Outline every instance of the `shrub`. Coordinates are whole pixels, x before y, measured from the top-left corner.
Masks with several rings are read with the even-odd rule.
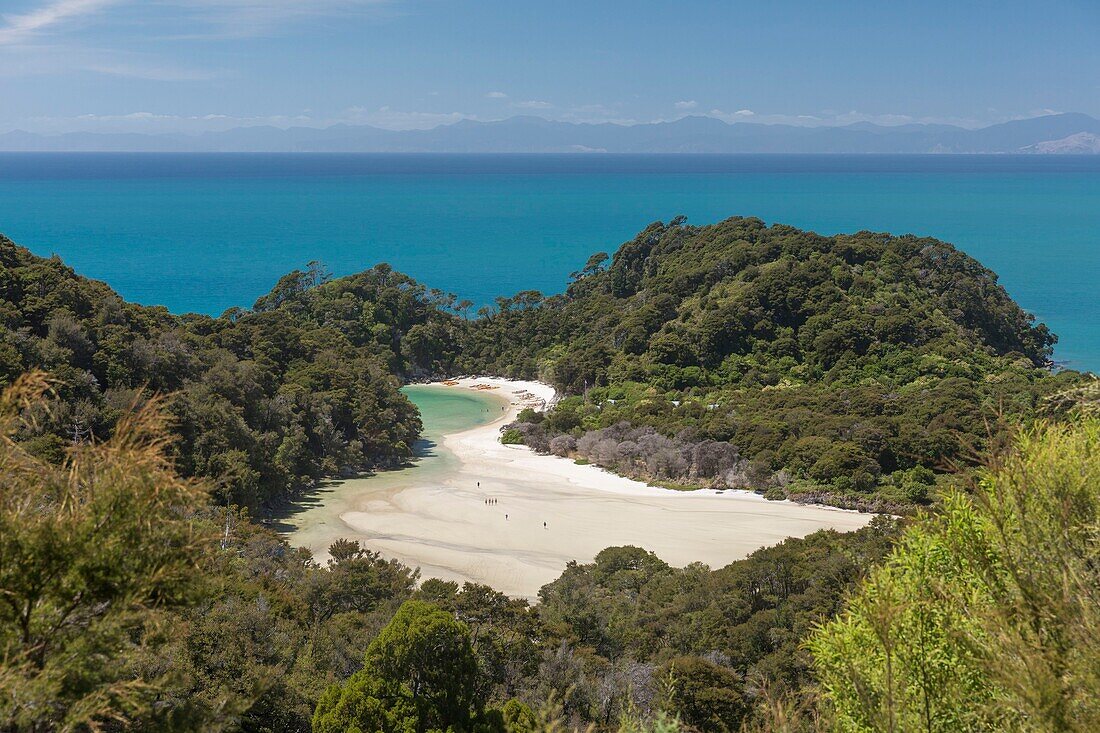
[[[910,529],[885,564],[873,572],[839,618],[819,629],[809,642],[828,714],[836,718],[839,730],[900,730],[953,731],[1004,730],[1092,731],[1100,729],[1100,636],[1100,597],[1100,421],[1088,420],[1076,424],[1039,427],[1019,435],[1013,452],[983,472],[972,496],[957,491],[946,496],[942,515],[927,518]]]

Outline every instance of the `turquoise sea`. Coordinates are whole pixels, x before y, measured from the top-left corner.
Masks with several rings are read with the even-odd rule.
[[[335,274],[348,274],[384,261],[422,281],[481,303],[528,288],[557,293],[592,252],[613,250],[652,221],[683,214],[696,225],[735,215],[755,216],[828,234],[865,229],[936,236],[952,242],[996,271],[1011,294],[1061,336],[1055,357],[1077,368],[1100,370],[1100,156],[876,156],[812,155],[756,156],[165,154],[0,154],[0,231],[40,255],[58,254],[82,274],[106,281],[129,300],[216,315],[230,306],[248,306],[285,272],[319,259]]]

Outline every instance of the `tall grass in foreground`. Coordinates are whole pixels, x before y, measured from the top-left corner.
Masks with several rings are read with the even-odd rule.
[[[199,730],[204,724],[189,714],[183,701],[166,704],[177,675],[169,653],[180,637],[179,617],[174,613],[194,598],[204,547],[212,543],[195,520],[195,512],[206,503],[204,487],[176,475],[166,455],[164,414],[154,402],[121,417],[109,441],[72,445],[57,465],[29,455],[13,438],[26,416],[43,407],[48,384],[40,372],[20,378],[0,395],[0,730],[63,731],[127,727],[142,719],[157,730]]]
[[[837,731],[1100,731],[1100,419],[1084,418],[1068,424],[1044,425],[1019,433],[1014,449],[982,472],[970,494],[956,493],[946,499],[942,513],[912,526],[887,562],[871,574],[842,616],[820,628],[809,641],[822,691],[822,709]]]

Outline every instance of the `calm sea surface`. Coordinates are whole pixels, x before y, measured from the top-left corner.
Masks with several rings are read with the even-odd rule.
[[[1074,367],[1100,370],[1100,156],[678,156],[532,155],[0,154],[0,231],[40,255],[57,254],[82,274],[106,281],[129,300],[216,315],[231,306],[248,306],[287,271],[318,259],[337,275],[351,273],[384,261],[426,283],[481,303],[527,288],[556,293],[593,251],[612,251],[650,222],[683,214],[696,225],[735,215],[755,216],[828,234],[866,229],[935,236],[953,243],[999,273],[1011,294],[1061,336],[1055,356]]]

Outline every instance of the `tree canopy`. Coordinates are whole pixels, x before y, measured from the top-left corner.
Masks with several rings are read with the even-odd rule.
[[[1032,417],[1043,398],[1079,380],[1074,373],[1050,374],[1049,363],[1054,336],[1011,300],[994,273],[950,245],[935,239],[864,232],[829,237],[739,216],[712,226],[689,226],[680,218],[668,224],[655,223],[620,247],[606,267],[606,257],[594,256],[565,292],[526,310],[504,309],[474,323],[465,335],[457,362],[470,370],[550,380],[568,395],[546,419],[521,420],[512,434],[537,450],[582,458],[630,476],[685,487],[709,486],[757,489],[775,496],[897,511],[927,502],[936,492],[936,475],[988,448],[989,425]]]
[[[430,730],[466,731],[473,729],[473,723],[485,702],[477,698],[477,662],[471,647],[469,629],[444,610],[422,601],[407,601],[367,649],[363,667],[343,685],[331,688],[321,697],[313,722],[314,733],[342,733],[355,730],[370,731],[423,733]]]
[[[110,441],[68,449],[59,465],[36,458],[10,439],[18,432],[23,412],[40,404],[49,385],[39,372],[18,378],[0,397],[0,467],[3,473],[0,494],[0,727],[9,730],[81,730],[113,722],[155,721],[161,730],[185,729],[201,720],[200,711],[185,704],[157,714],[153,702],[177,684],[179,670],[156,661],[157,655],[168,655],[181,636],[172,621],[198,597],[210,535],[193,516],[206,502],[204,486],[177,477],[168,461],[163,436],[164,411],[154,402],[121,418]]]
[[[920,730],[925,731],[1091,731],[1100,727],[1100,643],[1095,633],[1100,626],[1098,532],[1100,513],[1100,422],[1088,420],[1075,424],[1037,426],[1018,435],[1014,449],[983,472],[971,494],[953,493],[939,515],[925,518],[907,531],[895,551],[873,572],[839,617],[820,628],[809,640],[826,710],[835,718],[838,731]]]
[[[249,312],[234,308],[218,319],[195,315],[175,316],[163,309],[127,303],[104,284],[80,277],[56,259],[42,259],[0,236],[0,384],[9,384],[28,368],[47,371],[57,388],[33,423],[23,427],[18,437],[33,454],[58,461],[64,445],[109,437],[126,406],[156,394],[170,394],[175,463],[184,474],[213,480],[219,501],[257,509],[276,506],[298,497],[320,479],[406,461],[422,427],[415,409],[398,390],[402,376],[439,368],[437,351],[447,346],[455,316],[443,313],[425,288],[381,265],[356,276],[332,281],[316,266],[287,276]]]

